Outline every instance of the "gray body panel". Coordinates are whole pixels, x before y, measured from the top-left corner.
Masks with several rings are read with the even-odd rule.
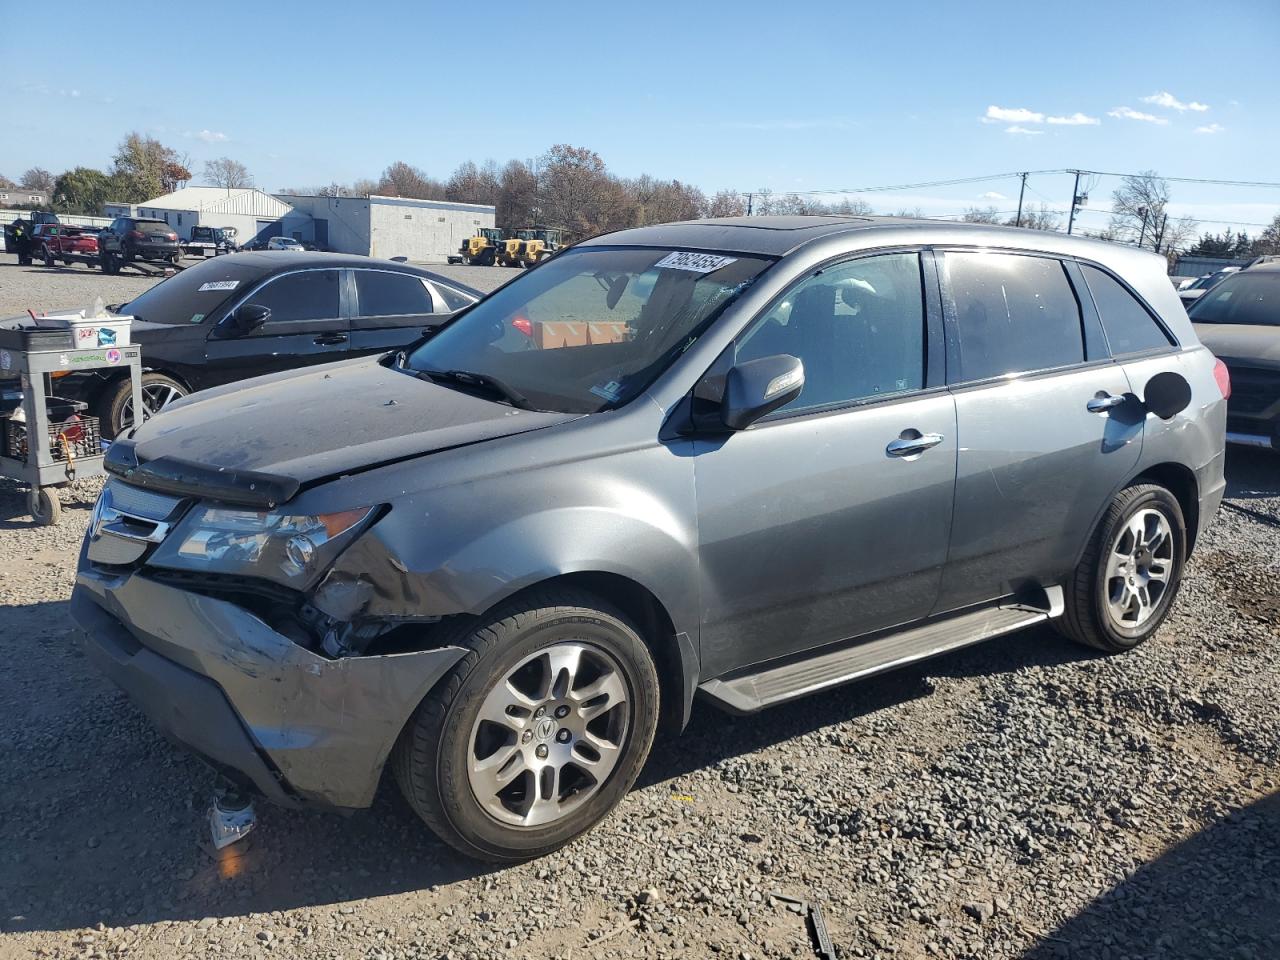
[[[678,699],[686,705],[695,686],[778,659],[996,601],[1027,588],[1050,588],[1072,571],[1111,495],[1148,469],[1173,469],[1191,476],[1201,524],[1221,500],[1225,404],[1213,378],[1213,357],[1200,346],[1158,258],[1126,247],[1012,228],[850,218],[758,218],[644,228],[597,238],[588,245],[668,246],[782,256],[640,397],[620,409],[583,417],[532,414],[432,386],[363,361],[315,368],[190,400],[137,430],[137,456],[200,460],[287,476],[300,488],[288,512],[314,515],[385,503],[388,511],[337,558],[317,590],[363,583],[361,607],[342,616],[367,621],[478,615],[533,584],[572,574],[607,574],[643,588],[669,620],[679,653]],[[935,246],[1040,252],[1097,263],[1119,275],[1157,312],[1181,345],[1134,360],[1106,360],[1073,368],[767,421],[727,436],[683,436],[671,431],[691,390],[731,342],[775,297],[828,261],[872,250],[918,250]],[[303,779],[295,792],[347,805],[364,801],[396,730],[430,683],[457,659],[450,649],[393,657],[317,658],[233,604],[151,583],[138,574],[118,585],[81,562],[81,587],[155,651],[216,680],[272,762]],[[1192,384],[1192,405],[1168,422],[1088,412],[1084,404],[1098,392],[1137,394],[1154,373],[1176,369]],[[884,447],[906,429],[943,434],[944,442],[914,458],[889,459]],[[323,771],[312,770],[292,710],[315,721],[309,732],[331,757]],[[354,712],[324,712],[329,697],[348,687],[357,694]],[[280,411],[319,418],[302,438]],[[368,735],[369,756],[356,756],[355,742]],[[144,610],[149,603],[166,612],[163,623]]]

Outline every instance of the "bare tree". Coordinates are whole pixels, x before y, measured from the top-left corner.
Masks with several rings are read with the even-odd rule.
[[[715,194],[709,203],[706,212],[707,216],[713,218],[742,216],[746,214],[746,202],[742,195],[736,191],[722,190]]]
[[[7,189],[15,188],[17,185],[14,181],[0,173],[0,188]]]
[[[1061,219],[1060,215],[1050,210],[1046,204],[1042,202],[1038,208],[1030,207],[1025,207],[1022,212],[1020,224],[1023,228],[1050,231],[1057,231],[1061,229],[1060,224]],[[1019,225],[1016,213],[1005,222],[1009,225]]]
[[[1154,249],[1157,243],[1156,238],[1166,221],[1167,208],[1170,198],[1170,185],[1153,170],[1146,170],[1137,175],[1126,176],[1112,195],[1112,213],[1109,230],[1114,237],[1122,241],[1150,245]]]
[[[537,176],[529,164],[518,160],[511,160],[504,167],[499,176],[499,189],[496,204],[496,222],[504,226],[528,224],[538,226],[548,224],[539,203]]]
[[[861,198],[845,198],[833,204],[825,205],[825,212],[833,215],[854,216],[869,216],[874,214],[872,206]]]
[[[635,210],[634,224],[638,225],[695,219],[701,216],[707,205],[706,197],[700,189],[676,180],[666,181],[658,180],[646,174],[622,183]]]
[[[995,206],[984,208],[968,207],[961,217],[962,222],[992,224],[1000,224],[1004,222],[998,210]]]
[[[635,221],[636,206],[619,181],[609,175],[602,159],[594,151],[565,144],[554,145],[539,161],[537,174],[539,206],[546,223],[560,227],[566,231],[569,239],[576,239],[627,226]]]
[[[218,159],[206,162],[204,166],[204,178],[209,184],[230,189],[253,187],[253,178],[245,165],[228,157],[223,157]]]
[[[1257,256],[1280,254],[1280,214],[1277,214],[1269,226],[1263,229],[1260,235],[1254,240],[1250,251],[1252,255]]]
[[[397,161],[388,166],[384,171],[373,192],[382,195],[417,199],[446,200],[446,192],[444,184],[430,177],[420,169],[402,161]]]
[[[47,170],[34,166],[23,173],[19,184],[22,188],[39,191],[49,195],[52,191],[55,183],[55,177]]]
[[[461,203],[485,204],[496,205],[500,190],[498,170],[494,161],[489,160],[482,166],[477,166],[473,161],[466,161],[455,170],[445,185],[446,196],[449,200]]]

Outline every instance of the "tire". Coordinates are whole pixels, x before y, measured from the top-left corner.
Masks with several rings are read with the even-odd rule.
[[[654,660],[636,628],[621,613],[593,595],[573,588],[532,591],[465,625],[445,642],[465,647],[469,651],[423,700],[401,734],[392,759],[395,776],[410,806],[440,838],[468,857],[499,863],[519,862],[548,854],[590,829],[615,807],[631,787],[649,753],[659,713],[659,689]],[[605,693],[585,693],[596,684],[608,684],[615,704],[590,720],[582,718]],[[488,777],[481,768],[483,760],[504,761]],[[514,763],[519,772],[507,779],[501,771]],[[476,787],[504,780],[497,792]],[[617,749],[602,753],[592,744],[614,744]],[[601,774],[597,779],[585,772],[594,767]],[[576,663],[571,674],[561,667]]]
[[[107,252],[100,255],[100,265],[104,274],[115,275],[119,273],[119,260],[115,254]]]
[[[99,417],[102,436],[106,439],[113,439],[134,424],[130,409],[132,400],[130,377],[125,376],[107,386],[95,405],[95,414]],[[185,386],[168,375],[156,372],[143,372],[141,385],[144,395],[144,405],[149,407],[144,419],[174,400],[184,397],[190,393]],[[159,403],[159,407],[152,409],[148,405],[153,402]]]
[[[37,524],[45,526],[51,526],[59,523],[61,512],[61,505],[60,500],[56,492],[48,488],[33,487],[28,493],[27,504],[29,513]]]
[[[43,260],[46,268],[53,268],[55,265],[55,259],[47,244],[43,249]]]
[[[1138,484],[1121,490],[1104,513],[1070,581],[1065,585],[1065,614],[1053,622],[1060,632],[1075,641],[1111,654],[1131,650],[1153,635],[1166,618],[1177,596],[1186,556],[1187,534],[1184,516],[1178,500],[1167,488],[1154,484]],[[1164,537],[1153,535],[1163,523]],[[1148,538],[1146,552],[1140,550],[1144,538]],[[1124,616],[1116,615],[1123,608]]]

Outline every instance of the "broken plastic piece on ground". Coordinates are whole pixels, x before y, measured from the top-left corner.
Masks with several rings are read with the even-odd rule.
[[[212,840],[215,850],[221,850],[245,838],[252,830],[256,824],[256,814],[251,800],[235,791],[230,791],[215,796],[209,811],[209,818]]]

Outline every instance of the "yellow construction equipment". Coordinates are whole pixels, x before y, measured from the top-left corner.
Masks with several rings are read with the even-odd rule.
[[[506,242],[503,230],[496,228],[479,228],[475,235],[464,241],[460,248],[460,253],[464,262],[470,264],[490,266],[494,264],[499,255],[501,249]]]
[[[499,245],[497,259],[501,265],[513,267],[530,267],[553,255],[561,249],[561,231],[553,228],[523,228],[517,230]]]

